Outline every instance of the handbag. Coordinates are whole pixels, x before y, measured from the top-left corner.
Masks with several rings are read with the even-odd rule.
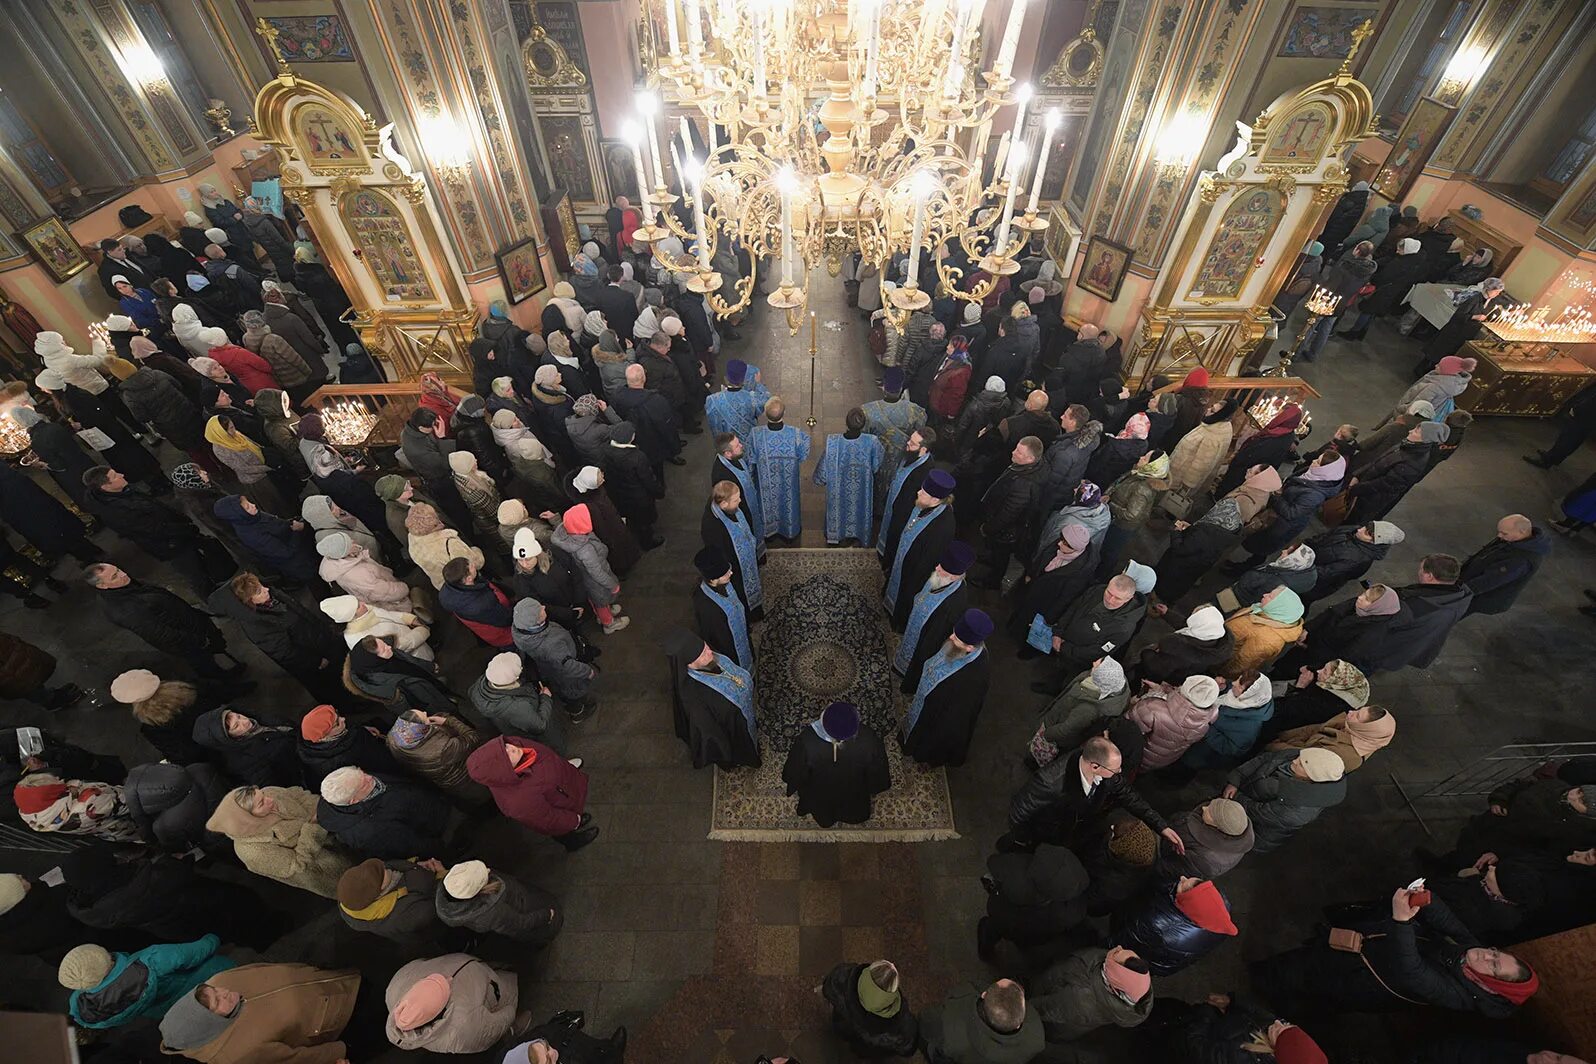
[[[1057,746],[1044,737],[1045,726],[1039,726],[1029,743],[1028,752],[1039,768],[1050,763],[1058,756],[1059,750]]]
[[[1386,992],[1403,1001],[1417,1005],[1425,1004],[1395,991],[1389,986],[1370,962],[1364,952],[1364,944],[1369,939],[1385,937],[1379,934],[1366,936],[1358,931],[1341,928],[1332,928],[1329,933],[1328,944],[1335,951],[1356,953],[1369,972]]]
[[[1043,654],[1053,654],[1052,638],[1055,634],[1039,612],[1032,617],[1027,634],[1027,644]]]
[[[1158,507],[1176,518],[1185,519],[1191,511],[1194,500],[1185,488],[1174,488],[1163,493],[1158,500]]]
[[[1327,528],[1337,527],[1345,521],[1350,512],[1352,500],[1347,490],[1343,490],[1325,501],[1320,508],[1320,517]]]

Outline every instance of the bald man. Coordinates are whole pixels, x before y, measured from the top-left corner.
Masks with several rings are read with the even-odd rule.
[[[1467,559],[1463,564],[1460,582],[1474,592],[1467,614],[1499,614],[1508,610],[1551,552],[1550,538],[1527,517],[1521,514],[1509,514],[1497,523],[1496,536]]]
[[[1032,691],[1053,695],[1060,694],[1068,682],[1104,655],[1120,658],[1146,612],[1147,600],[1137,589],[1134,580],[1122,573],[1103,585],[1083,591],[1052,626],[1053,666],[1056,671],[1049,679],[1031,684]]]
[[[1100,329],[1096,324],[1086,323],[1079,328],[1076,341],[1067,348],[1060,357],[1057,368],[1049,377],[1050,389],[1061,385],[1068,403],[1084,403],[1097,396],[1099,383],[1105,375],[1107,355],[1099,339]]]
[[[656,479],[664,480],[664,464],[685,465],[685,460],[678,455],[682,447],[677,416],[669,401],[658,392],[646,387],[646,372],[643,366],[632,364],[626,368],[626,388],[617,391],[611,403],[618,414],[633,425],[636,431],[636,442],[648,458]]]

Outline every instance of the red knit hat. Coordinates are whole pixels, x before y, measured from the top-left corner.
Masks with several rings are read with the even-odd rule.
[[[337,713],[331,705],[322,704],[315,707],[302,718],[301,727],[302,738],[310,742],[319,742],[327,736],[337,722]]]
[[[1183,380],[1181,388],[1206,388],[1210,382],[1210,376],[1208,370],[1202,366],[1190,371]]]
[[[1300,1028],[1294,1026],[1286,1029],[1276,1040],[1274,1046],[1274,1057],[1278,1064],[1328,1064],[1329,1058],[1310,1036]]]
[[[1212,932],[1233,936],[1238,934],[1238,930],[1232,921],[1225,900],[1212,881],[1205,881],[1184,892],[1176,892],[1175,905],[1186,917],[1203,929]]]

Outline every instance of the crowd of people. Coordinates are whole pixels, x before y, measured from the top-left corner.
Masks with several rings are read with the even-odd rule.
[[[776,755],[798,811],[823,826],[864,823],[891,780],[887,743],[924,769],[967,763],[998,655],[1034,662],[1035,727],[1008,738],[1026,774],[988,864],[978,950],[1012,975],[914,1013],[889,960],[846,960],[822,984],[838,1033],[863,1051],[956,1064],[1017,1064],[1104,1027],[1135,1028],[1171,1059],[1325,1061],[1314,1037],[1336,1013],[1421,1006],[1505,1018],[1537,991],[1538,974],[1501,945],[1590,919],[1596,785],[1573,769],[1502,789],[1449,855],[1425,857],[1427,882],[1326,913],[1333,931],[1259,965],[1256,1001],[1216,992],[1197,1004],[1158,994],[1156,985],[1238,936],[1222,878],[1253,855],[1284,848],[1345,800],[1359,770],[1395,740],[1403,707],[1377,697],[1382,673],[1433,664],[1460,622],[1510,610],[1552,549],[1546,530],[1511,513],[1478,550],[1424,554],[1407,585],[1362,580],[1403,539],[1402,498],[1459,447],[1469,416],[1453,407],[1476,366],[1447,350],[1390,409],[1308,450],[1305,410],[1286,402],[1260,425],[1201,370],[1127,387],[1120,338],[1093,324],[1067,325],[1053,262],[1031,254],[1013,276],[971,275],[895,328],[877,308],[904,263],[848,271],[849,297],[880,327],[881,397],[848,410],[840,431],[812,440],[749,361],[718,357],[740,322],[719,320],[630,237],[638,212],[617,200],[610,248],[588,241],[529,331],[495,303],[471,345],[472,393],[427,375],[389,471],[334,445],[306,399],[327,376],[344,300],[305,236],[201,186],[208,218],[191,217],[178,243],[130,239],[107,249],[100,274],[122,311],[105,322],[114,347],[79,356],[53,331],[35,341],[46,370],[0,395],[73,511],[20,470],[0,464],[0,521],[28,545],[0,587],[54,615],[55,570],[71,555],[104,618],[149,645],[147,665],[106,679],[160,759],[130,766],[26,727],[4,759],[20,823],[97,842],[62,859],[60,886],[0,875],[5,950],[55,960],[80,1028],[157,1027],[162,1050],[200,1060],[351,1060],[379,1045],[466,1054],[504,1046],[517,1063],[621,1061],[628,1035],[588,1036],[579,1012],[533,1022],[505,957],[548,945],[564,925],[561,899],[472,855],[471,829],[494,812],[576,853],[597,839],[581,745],[604,695],[603,645],[630,625],[623,585],[666,540],[658,505],[669,489],[703,499],[690,616],[662,641],[677,731],[696,767],[745,772]],[[800,542],[805,463],[826,497],[824,540],[876,551],[905,715],[883,736],[848,702],[831,702],[784,751],[761,734],[756,686],[767,552]],[[323,899],[349,928],[393,942],[408,961],[385,986],[301,963],[239,963],[228,947],[258,950],[282,930],[283,914],[212,867],[223,863]],[[83,692],[51,681],[57,662],[21,635],[0,632],[0,693],[60,712]],[[253,681],[228,646],[242,637],[305,689],[299,708],[252,706]],[[436,652],[456,628],[490,656],[468,684],[451,681]],[[1210,796],[1190,809],[1160,812],[1137,786],[1198,781]],[[709,430],[709,479],[686,467],[687,438]],[[751,268],[724,244],[714,266],[731,282]],[[1330,236],[1356,260],[1377,234]],[[339,371],[359,377],[371,360],[351,343]]]

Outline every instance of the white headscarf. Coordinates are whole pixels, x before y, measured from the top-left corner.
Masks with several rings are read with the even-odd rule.
[[[1198,640],[1210,641],[1221,637],[1225,631],[1223,614],[1214,606],[1206,605],[1196,608],[1188,617],[1187,625],[1176,633]]]
[[[1315,553],[1311,547],[1304,543],[1300,545],[1294,550],[1270,562],[1268,567],[1284,571],[1305,571],[1313,567],[1315,563]]]

